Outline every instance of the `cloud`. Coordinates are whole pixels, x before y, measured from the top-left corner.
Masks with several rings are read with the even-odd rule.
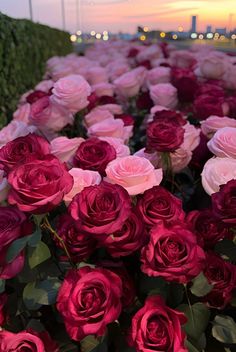
[[[175,9],[171,10],[171,9],[155,13],[143,14],[138,15],[134,15],[124,16],[124,18],[135,19],[139,19],[149,17],[157,17],[166,15],[170,15],[178,13],[180,13],[188,11],[194,11],[199,9],[197,7],[193,7],[191,8],[187,8]]]
[[[96,6],[101,5],[113,5],[121,3],[127,3],[130,1],[128,0],[83,0],[82,3],[84,5],[91,5],[89,6],[94,5]]]

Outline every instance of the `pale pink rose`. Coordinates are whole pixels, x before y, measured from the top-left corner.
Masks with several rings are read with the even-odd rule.
[[[195,62],[194,54],[193,54],[186,50],[175,50],[177,51],[173,51],[170,55],[169,61],[170,61],[171,66],[174,66],[180,68],[189,68],[193,66]]]
[[[210,139],[214,134],[216,131],[224,127],[235,127],[236,129],[236,120],[232,118],[230,118],[226,116],[222,117],[215,116],[211,116],[206,119],[207,120],[201,121],[201,127],[202,133]]]
[[[108,111],[112,114],[114,115],[118,115],[123,113],[123,109],[122,109],[121,105],[115,104],[107,104],[99,106],[99,109],[103,110],[107,110]]]
[[[87,98],[91,93],[91,87],[83,77],[79,75],[70,75],[60,79],[54,84],[52,99],[59,104],[66,108],[70,111],[74,113],[83,110],[89,103]]]
[[[86,74],[88,82],[92,85],[98,84],[101,83],[108,83],[108,75],[106,69],[105,69],[101,67],[92,67],[87,70],[87,74]]]
[[[120,185],[126,189],[130,195],[136,195],[142,193],[146,190],[150,189],[154,186],[159,185],[161,181],[163,176],[162,169],[155,169],[149,160],[141,157],[135,156],[126,156],[128,157],[118,158],[112,161],[107,165],[106,172],[107,177],[104,179],[108,182]]]
[[[80,145],[84,140],[84,139],[79,137],[70,139],[66,137],[62,136],[55,138],[51,141],[51,153],[54,155],[62,162],[70,163],[76,151]]]
[[[84,120],[86,125],[88,128],[95,124],[105,120],[108,119],[112,119],[115,117],[107,110],[103,109],[99,106],[90,111],[89,113],[84,116]]]
[[[171,79],[171,69],[168,67],[157,67],[148,71],[147,78],[148,84],[150,85],[154,85],[160,83],[169,83]]]
[[[210,159],[209,159],[204,166],[201,176],[202,178],[202,185],[205,191],[210,195],[214,193],[219,191],[220,185],[225,184],[229,181],[233,179],[236,179],[236,159],[230,158],[224,158],[214,157]]]
[[[229,64],[225,73],[223,77],[224,83],[225,88],[230,89],[236,90],[236,61],[235,64]]]
[[[161,167],[161,157],[157,152],[151,153],[145,153],[145,148],[143,148],[138,151],[134,153],[134,156],[142,157],[150,161],[155,168],[157,168]]]
[[[8,178],[4,177],[4,171],[2,170],[0,170],[0,202],[5,201],[7,198],[8,192],[10,188],[10,186],[8,184],[7,179]]]
[[[124,74],[125,73],[129,71],[130,69],[129,65],[126,62],[122,61],[115,61],[111,63],[106,67],[109,74],[109,78],[113,81]]]
[[[124,126],[124,128],[123,139],[125,143],[128,143],[128,141],[133,135],[133,125],[129,125],[131,126]]]
[[[99,139],[100,139],[107,142],[113,146],[115,148],[117,157],[124,157],[130,155],[130,150],[128,146],[124,144],[124,140],[120,139],[121,138],[107,137],[99,137]]]
[[[92,91],[95,92],[98,97],[105,96],[111,96],[111,98],[114,94],[114,88],[112,84],[108,83],[99,83],[92,86]]]
[[[136,74],[137,78],[139,81],[140,86],[142,86],[144,83],[146,79],[148,71],[144,66],[140,66],[136,68],[129,72],[132,72],[135,76]]]
[[[44,80],[40,82],[35,86],[35,88],[33,89],[40,91],[44,91],[42,92],[48,93],[51,88],[53,87],[54,83],[52,80]]]
[[[73,116],[68,109],[57,103],[53,100],[51,96],[50,97],[46,96],[38,100],[31,105],[31,112],[29,120],[31,124],[35,125],[41,130],[51,130],[55,132],[59,131],[68,124],[73,124]]]
[[[225,127],[218,130],[207,144],[208,147],[210,151],[214,154],[219,157],[227,157],[236,158],[236,128],[232,127]]]
[[[170,152],[171,166],[173,172],[177,173],[184,169],[188,165],[191,160],[192,156],[192,152],[190,150],[180,147],[175,152],[171,153]]]
[[[57,56],[52,56],[54,57],[49,58],[46,63],[46,66],[48,70],[50,70],[55,66],[61,62],[61,57]]]
[[[47,78],[49,77],[55,82],[65,77],[73,74],[74,73],[73,69],[74,68],[70,66],[62,59],[60,63],[59,63],[53,67],[51,69],[48,74],[46,72],[46,76],[43,78]]]
[[[21,105],[20,104],[17,110],[13,113],[13,118],[14,120],[18,120],[23,122],[27,124],[29,123],[29,119],[31,107],[29,103],[25,103]]]
[[[183,126],[183,127],[185,131],[184,134],[184,140],[181,146],[181,148],[191,152],[192,151],[199,145],[200,141],[200,135],[201,129],[198,129],[196,128],[188,122]]]
[[[141,86],[140,81],[136,73],[134,73],[131,71],[124,74],[118,78],[113,82],[115,87],[116,92],[123,97],[128,99],[137,95],[139,91]]]
[[[78,168],[72,168],[69,172],[72,177],[73,177],[74,183],[72,188],[70,192],[64,196],[64,200],[67,206],[69,205],[75,195],[79,193],[86,187],[92,186],[94,185],[98,185],[101,181],[102,180],[100,175],[97,171],[85,170]]]
[[[170,109],[175,109],[178,103],[177,96],[177,90],[172,84],[168,83],[159,83],[161,84],[157,84],[150,87],[150,95],[155,105],[161,105],[166,107]]]
[[[207,55],[201,60],[200,61],[199,66],[200,74],[204,77],[210,79],[221,79],[225,73],[226,72],[228,63],[226,58],[224,54],[220,53],[221,54],[214,52],[212,53]]]
[[[160,65],[165,64],[170,64],[168,59],[162,58],[158,58],[160,59],[155,59],[151,60],[151,65],[153,68],[160,67]]]
[[[6,144],[10,141],[11,141],[19,137],[29,135],[27,134],[32,133],[36,131],[38,129],[34,126],[30,126],[25,123],[21,121],[15,120],[12,121],[0,131],[0,147],[4,146]]]
[[[19,106],[23,104],[27,103],[27,98],[30,94],[34,92],[35,91],[31,89],[31,90],[28,91],[23,94],[20,98],[18,105]]]
[[[109,118],[107,119],[95,124],[88,128],[87,132],[90,137],[94,136],[97,137],[114,137],[124,139],[126,139],[126,137],[124,129],[124,124],[122,120],[120,119]]]
[[[147,60],[151,60],[149,61],[156,59],[163,58],[163,54],[161,48],[155,44],[147,47],[139,53],[138,54],[136,58],[138,62],[141,62]]]

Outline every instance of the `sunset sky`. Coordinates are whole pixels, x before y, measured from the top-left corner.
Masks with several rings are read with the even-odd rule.
[[[189,30],[190,26],[190,19],[191,15],[198,15],[198,30],[205,30],[207,25],[212,25],[214,30],[215,27],[225,27],[229,28],[230,24],[229,16],[231,13],[231,29],[236,28],[236,0],[195,0],[191,1],[187,0],[78,0],[80,11],[79,20],[82,31],[89,31],[94,30],[98,31],[107,30],[114,32],[120,31],[135,33],[137,25],[147,26],[151,29],[176,30],[181,24],[185,30]],[[62,27],[61,10],[61,0],[32,0],[34,20],[43,23],[60,28]],[[10,16],[18,18],[29,18],[29,11],[28,0],[0,0],[0,11]],[[65,0],[66,24],[66,29],[72,32],[76,30],[76,0]]]

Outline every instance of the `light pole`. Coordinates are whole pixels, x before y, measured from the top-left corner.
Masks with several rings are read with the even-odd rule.
[[[32,0],[29,0],[29,6],[30,18],[32,22],[33,20],[33,15],[32,4]]]
[[[65,30],[65,9],[64,0],[61,0],[61,5],[62,19],[63,30]]]

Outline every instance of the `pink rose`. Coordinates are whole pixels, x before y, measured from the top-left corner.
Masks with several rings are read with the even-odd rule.
[[[83,77],[79,75],[70,75],[60,79],[54,84],[53,93],[52,97],[54,101],[71,111],[73,113],[83,110],[89,104],[88,97],[91,93],[91,87]]]
[[[123,97],[128,99],[137,95],[138,95],[141,85],[138,77],[137,74],[131,71],[126,73],[125,73],[118,78],[113,82],[117,93]]]
[[[106,83],[99,83],[92,86],[92,91],[95,92],[98,97],[105,96],[111,96],[111,98],[114,94],[114,88],[112,84]]]
[[[185,131],[184,134],[184,140],[181,146],[181,148],[191,152],[192,151],[199,145],[200,141],[200,135],[201,129],[198,129],[189,123],[187,122],[183,127]]]
[[[66,137],[62,136],[55,138],[51,141],[51,153],[54,155],[62,162],[70,163],[76,151],[80,145],[84,140],[84,139],[79,137],[70,139]]]
[[[218,157],[227,157],[236,158],[236,128],[230,127],[225,127],[218,130],[207,144],[208,147],[210,151]]]
[[[222,128],[225,127],[235,127],[236,129],[236,120],[232,118],[230,118],[226,116],[221,117],[217,116],[209,116],[207,119],[201,122],[201,129],[204,135],[208,137],[209,138],[211,138],[217,130]]]
[[[147,78],[148,83],[151,85],[155,85],[161,83],[169,83],[171,78],[171,69],[168,67],[157,67],[153,69],[148,71]]]
[[[214,193],[219,191],[221,185],[225,184],[229,181],[233,179],[236,179],[236,159],[230,158],[223,158],[216,157],[209,159],[204,166],[201,176],[202,178],[202,184],[205,191],[210,195]]]
[[[106,104],[99,106],[99,109],[104,110],[106,110],[110,112],[111,114],[116,115],[122,114],[123,112],[121,105],[116,104],[112,103],[112,104],[110,103],[108,104]]]
[[[171,66],[174,66],[180,68],[191,68],[194,64],[196,61],[193,54],[190,52],[186,50],[175,50],[177,51],[173,51],[170,56],[170,62]]]
[[[177,90],[172,84],[168,83],[159,83],[161,84],[157,84],[150,87],[150,95],[155,105],[161,105],[171,109],[175,109],[178,103],[177,96]]]
[[[224,54],[219,52],[214,52],[212,53],[207,55],[201,60],[199,65],[200,73],[203,77],[210,79],[221,79],[224,74],[226,71],[227,67],[227,63],[226,58]]]
[[[177,173],[184,169],[190,163],[192,156],[192,152],[189,150],[182,147],[181,147],[177,149],[172,153],[170,153],[171,165],[172,171],[176,173]]]
[[[112,113],[107,110],[103,109],[99,106],[90,111],[89,113],[84,116],[84,119],[87,127],[90,127],[95,124],[107,119],[113,119],[113,117]]]
[[[21,121],[27,124],[29,123],[30,111],[30,104],[28,103],[23,103],[25,104],[20,105],[17,110],[13,113],[13,119],[16,120]]]
[[[112,63],[107,66],[107,69],[109,74],[109,78],[113,81],[121,76],[130,70],[129,65],[125,62],[113,61]]]
[[[235,64],[231,64],[229,65],[228,65],[227,69],[223,77],[224,83],[225,88],[230,89],[236,90],[236,66]]]
[[[10,187],[9,187],[6,177],[4,177],[4,171],[2,170],[0,170],[0,202],[4,201],[5,200],[6,200],[8,193]]]
[[[126,138],[123,121],[120,119],[109,118],[105,120],[94,124],[90,127],[89,127],[87,132],[89,136],[104,137],[114,137],[123,139],[127,139]]]
[[[149,160],[136,156],[126,156],[128,157],[119,158],[114,160],[109,163],[105,171],[106,171],[107,176],[106,180],[109,182],[121,185],[123,187],[127,190],[130,195],[136,195],[142,193],[146,190],[151,188],[154,186],[159,185],[162,179],[162,169],[155,170],[153,166]]]
[[[78,168],[72,168],[69,172],[69,173],[73,178],[74,183],[72,188],[71,191],[64,196],[64,200],[67,206],[71,202],[74,196],[79,193],[86,187],[97,185],[101,182],[102,179],[98,171],[85,170]]]
[[[101,67],[92,67],[90,68],[89,68],[86,74],[86,77],[88,81],[91,85],[93,85],[101,83],[107,83],[108,81],[108,74],[106,69]]]
[[[0,131],[0,147],[4,146],[4,145],[20,136],[25,136],[30,133],[32,133],[36,131],[36,127],[34,126],[29,126],[25,123],[21,121],[15,120],[12,121]]]
[[[157,152],[151,153],[147,153],[145,152],[146,148],[142,148],[142,149],[134,153],[134,156],[136,156],[144,158],[150,161],[155,168],[160,167],[161,163],[161,157]]]
[[[122,157],[130,155],[130,150],[128,146],[124,144],[124,142],[123,140],[119,138],[109,137],[99,137],[99,139],[100,139],[107,142],[113,146],[116,151],[116,156],[118,157]]]
[[[154,44],[147,47],[146,47],[138,53],[137,57],[136,57],[138,62],[142,62],[148,60],[152,60],[156,59],[163,58],[162,49],[155,44]]]
[[[51,80],[44,80],[40,82],[35,86],[35,88],[33,89],[37,90],[42,91],[46,93],[48,93],[53,86],[54,84],[55,83]]]

